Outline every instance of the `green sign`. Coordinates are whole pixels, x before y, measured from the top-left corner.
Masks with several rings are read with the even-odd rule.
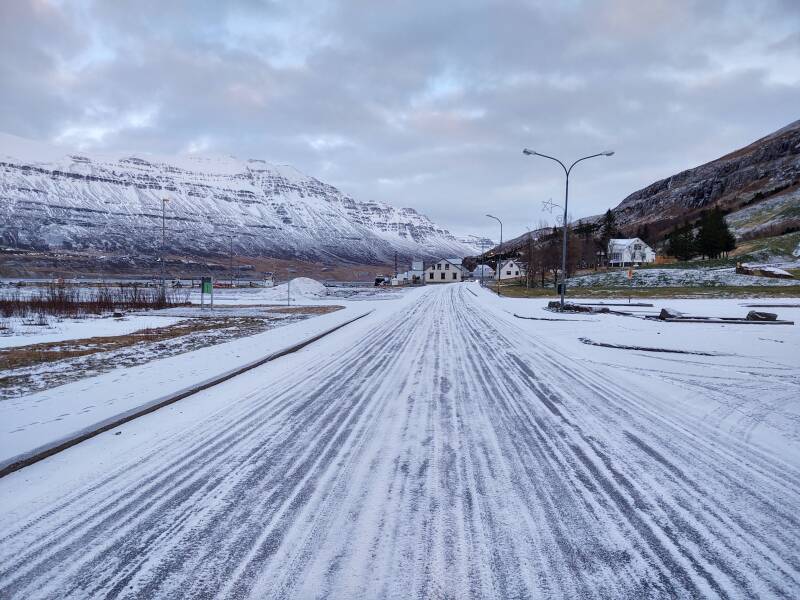
[[[201,293],[212,293],[212,281],[210,277],[203,277],[201,283]]]

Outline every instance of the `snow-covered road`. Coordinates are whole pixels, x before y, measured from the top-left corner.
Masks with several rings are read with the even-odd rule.
[[[208,598],[651,598],[668,597],[797,598],[800,592],[800,470],[794,462],[719,431],[670,402],[669,387],[648,389],[593,362],[578,362],[462,284],[412,291],[408,300],[319,345],[226,383],[182,408],[164,409],[127,426],[118,437],[110,433],[0,480],[0,598]]]

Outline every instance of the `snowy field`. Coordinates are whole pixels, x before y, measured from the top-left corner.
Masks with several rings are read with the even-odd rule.
[[[37,318],[8,318],[3,320],[8,329],[0,330],[0,348],[16,347],[34,344],[47,343],[101,336],[112,336],[125,335],[142,329],[164,327],[178,323],[182,319],[151,313],[140,313],[138,314],[127,314],[121,318],[90,316],[78,319],[46,316],[44,325],[33,324]]]
[[[214,290],[214,303],[221,305],[263,304],[300,304],[309,305],[334,299],[365,300],[395,299],[404,293],[404,288],[394,288],[376,287],[368,283],[360,285],[325,285],[313,279],[301,277],[293,279],[291,285],[283,283],[271,288],[222,288]],[[196,289],[192,291],[191,301],[197,305],[200,301],[200,292]],[[204,301],[210,301],[207,294]]]
[[[800,307],[800,298],[763,301],[797,325],[671,324],[640,318],[665,306],[700,316],[744,316],[755,300],[658,300],[631,316],[603,314],[558,315],[544,310],[545,300],[499,298],[471,283],[411,289],[389,299],[347,304],[374,312],[306,348],[90,440],[0,480],[0,598],[115,597],[328,598],[794,598],[800,596]],[[678,351],[672,353],[601,347],[580,340]],[[195,366],[219,359],[213,348]]]

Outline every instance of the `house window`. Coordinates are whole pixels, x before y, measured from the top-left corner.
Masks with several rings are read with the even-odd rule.
[[[437,270],[441,270],[441,263],[437,263],[436,268]]]
[[[446,277],[445,273],[441,273],[441,278],[443,281]]]
[[[455,280],[457,280],[457,273],[455,272],[452,274],[452,278]]]
[[[434,279],[434,274],[435,273],[431,272],[429,274],[429,279]]]
[[[519,271],[515,271],[515,276],[519,276]]]
[[[449,270],[450,265],[451,264],[447,263],[445,265],[445,270]]]
[[[511,271],[509,269],[507,272],[506,270],[506,274],[510,276],[511,275]]]

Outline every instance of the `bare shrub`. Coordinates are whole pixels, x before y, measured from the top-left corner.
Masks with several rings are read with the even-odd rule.
[[[76,318],[94,314],[98,315],[117,310],[141,310],[169,308],[188,304],[189,291],[154,288],[143,288],[137,285],[113,287],[104,286],[87,291],[62,285],[51,284],[45,288],[36,291],[26,297],[16,290],[0,294],[0,315],[6,318],[14,316],[25,317],[32,315],[55,315]]]

